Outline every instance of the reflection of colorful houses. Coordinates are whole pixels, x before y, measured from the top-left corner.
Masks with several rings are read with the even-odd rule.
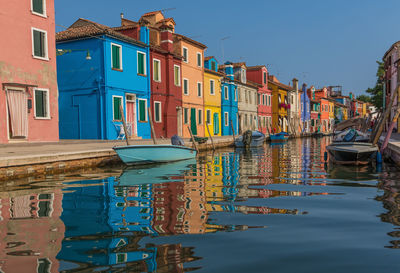
[[[308,95],[307,94],[307,85],[303,83],[302,88],[299,92],[300,93],[301,107],[300,105],[301,113],[301,126],[304,133],[308,133],[310,132],[311,118],[310,113],[311,115],[310,106],[310,99]]]
[[[288,91],[292,90],[292,87],[284,84],[280,83],[276,77],[270,74],[269,79],[269,87],[272,91],[272,129],[278,132],[283,131],[288,132],[288,126],[289,128],[288,119],[288,110],[290,109],[290,105],[288,99]]]
[[[209,130],[212,136],[221,136],[221,80],[224,75],[223,73],[218,72],[218,65],[217,60],[213,57],[206,57],[204,64],[204,109],[205,113],[204,114],[205,126],[209,126],[207,131],[205,127],[205,135],[209,136],[208,131]]]
[[[0,272],[59,272],[59,268],[60,262],[56,257],[61,248],[61,244],[65,228],[63,223],[59,218],[62,212],[62,204],[63,196],[60,189],[56,189],[51,192],[46,192],[34,193],[27,195],[19,195],[0,199],[0,239],[2,243],[0,245]]]

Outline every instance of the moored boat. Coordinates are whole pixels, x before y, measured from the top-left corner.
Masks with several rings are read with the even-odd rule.
[[[327,146],[327,149],[329,154],[329,158],[333,163],[340,164],[363,165],[367,164],[374,160],[378,151],[379,150],[377,146],[370,143],[356,142],[335,142]]]
[[[288,140],[289,136],[289,134],[285,132],[281,132],[276,134],[271,134],[270,137],[271,142],[284,142]]]
[[[265,140],[265,135],[262,133],[258,131],[247,131],[242,135],[235,139],[235,146],[239,148],[246,147],[257,147],[262,146]]]
[[[177,161],[194,158],[196,157],[197,151],[191,148],[185,146],[177,145],[171,145],[165,144],[163,145],[138,145],[118,146],[113,148],[123,162],[128,165],[150,164],[157,163],[161,163]]]

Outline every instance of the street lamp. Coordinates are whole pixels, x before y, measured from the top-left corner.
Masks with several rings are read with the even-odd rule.
[[[56,51],[56,55],[59,56],[69,53],[76,52],[85,52],[86,50],[86,60],[91,60],[90,52],[89,50],[73,49],[57,49]]]

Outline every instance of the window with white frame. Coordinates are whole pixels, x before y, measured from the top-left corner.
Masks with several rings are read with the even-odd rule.
[[[182,51],[183,61],[187,63],[188,63],[188,48],[184,47],[183,46]]]
[[[197,88],[198,94],[197,92],[198,97],[202,97],[202,84],[203,83],[199,82],[197,84]]]
[[[138,69],[138,74],[141,75],[146,75],[146,53],[137,51]]]
[[[161,102],[159,101],[154,101],[154,121],[158,123],[162,122],[161,113],[162,111],[161,106]]]
[[[203,124],[203,116],[202,109],[198,109],[198,124]]]
[[[32,12],[32,13],[43,16],[46,16],[46,0],[32,0],[31,4]]]
[[[32,28],[32,45],[33,57],[47,60],[48,58],[48,51],[47,32],[43,30]]]
[[[215,81],[214,80],[210,80],[210,94],[213,95],[215,94]]]
[[[111,63],[112,69],[122,70],[122,46],[117,44],[111,43]]]
[[[229,113],[228,112],[224,112],[224,122],[225,126],[229,126]]]
[[[209,126],[211,123],[211,111],[212,110],[208,109],[206,111],[206,122]]]
[[[145,99],[138,99],[138,105],[139,113],[138,118],[139,116],[139,122],[146,122],[147,120],[147,100]]]
[[[202,54],[199,52],[197,52],[197,65],[198,67],[202,67]]]
[[[224,99],[227,100],[229,99],[229,95],[228,88],[227,86],[224,86]]]
[[[180,86],[181,85],[180,74],[180,66],[174,65],[174,83],[176,86]]]
[[[49,109],[49,90],[47,89],[36,89],[35,87],[34,92],[34,106],[35,118],[40,119],[48,119],[50,118]]]
[[[157,82],[161,82],[161,61],[157,59],[153,59],[153,80]]]
[[[184,78],[183,81],[183,94],[185,95],[189,95],[189,80]]]

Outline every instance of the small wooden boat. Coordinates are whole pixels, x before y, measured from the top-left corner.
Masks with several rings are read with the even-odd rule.
[[[270,135],[270,139],[272,143],[277,142],[286,142],[288,140],[289,136],[289,134],[285,132],[281,132],[277,134],[272,134]]]
[[[175,145],[170,145],[166,144],[164,145],[138,145],[118,146],[113,148],[123,162],[128,165],[150,164],[157,163],[161,163],[177,161],[188,159],[195,158],[197,153],[194,149],[185,146]]]
[[[258,131],[247,131],[242,135],[235,139],[235,146],[239,148],[248,147],[257,147],[262,146],[265,140],[265,135],[262,133]]]
[[[335,142],[369,142],[370,137],[369,134],[361,132],[361,131],[353,129],[348,129],[348,130],[337,132],[336,131],[333,140]]]
[[[377,146],[370,143],[356,142],[334,142],[326,147],[329,153],[329,158],[333,163],[340,164],[361,165],[369,164],[372,160],[376,159],[376,155],[379,150]]]

